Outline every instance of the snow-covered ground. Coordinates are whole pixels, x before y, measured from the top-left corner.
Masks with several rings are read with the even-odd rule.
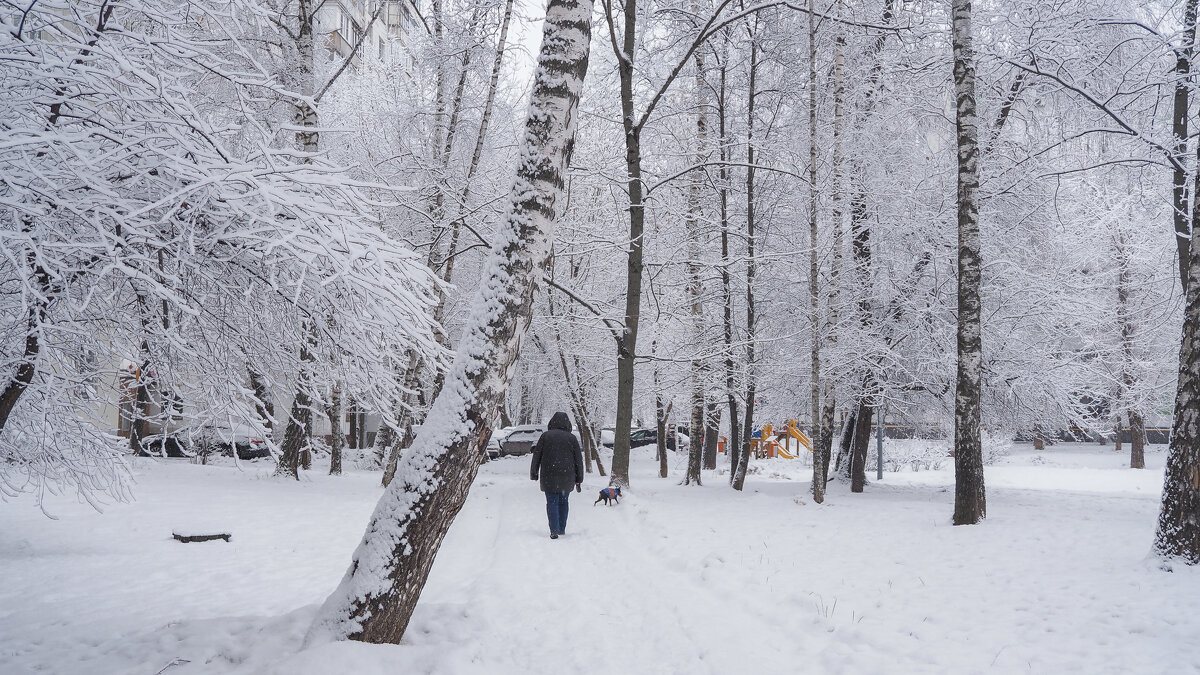
[[[1022,447],[987,469],[989,518],[979,527],[951,527],[953,469],[890,473],[860,496],[835,483],[824,506],[810,503],[805,463],[785,459],[759,462],[742,495],[728,489],[723,475],[708,473],[701,489],[657,477],[649,449],[635,455],[632,489],[616,507],[591,506],[604,480],[592,473],[582,495],[573,495],[567,536],[549,540],[542,497],[528,477],[527,458],[509,458],[486,464],[444,545],[402,646],[339,643],[298,651],[309,620],[343,573],[379,493],[378,474],[356,473],[335,479],[313,471],[300,483],[268,478],[269,467],[204,467],[177,461],[137,460],[137,502],[112,505],[102,515],[65,497],[48,500],[52,521],[25,498],[0,505],[0,673],[443,673],[874,673],[977,672],[1200,673],[1200,570],[1159,571],[1147,558],[1157,512],[1164,451],[1154,447],[1144,471],[1129,470],[1111,447],[1059,445],[1039,454]],[[232,531],[233,541],[183,544],[171,539],[173,529]]]

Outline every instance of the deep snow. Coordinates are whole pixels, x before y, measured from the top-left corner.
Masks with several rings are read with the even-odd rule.
[[[706,471],[702,488],[678,486],[685,457],[675,455],[672,479],[658,479],[650,448],[635,452],[633,487],[616,507],[591,506],[604,480],[591,473],[582,494],[573,494],[567,536],[549,540],[542,497],[528,477],[528,457],[506,458],[483,466],[470,498],[448,534],[403,646],[336,643],[297,652],[316,609],[340,579],[381,490],[375,473],[358,472],[336,479],[312,471],[299,483],[269,478],[268,466],[206,467],[170,460],[136,460],[136,503],[110,505],[102,515],[69,498],[50,499],[51,521],[24,497],[0,508],[0,673],[499,673],[608,671],[625,673],[974,672],[1200,673],[1199,570],[1160,571],[1146,556],[1153,535],[1164,459],[1163,447],[1151,448],[1144,472],[1123,468],[1127,458],[1108,447],[1065,445],[1036,454],[1026,446],[987,470],[989,518],[979,527],[950,527],[953,476],[950,470],[889,473],[860,496],[835,483],[824,506],[809,502],[806,463],[787,460],[758,461],[742,495],[726,487],[725,476]],[[233,542],[179,544],[170,534],[178,529],[227,529]]]

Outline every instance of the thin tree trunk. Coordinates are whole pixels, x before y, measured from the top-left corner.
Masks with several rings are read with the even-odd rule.
[[[505,7],[490,75],[489,84],[471,161],[469,165],[462,192],[459,201],[458,214],[454,222],[444,270],[443,279],[447,282],[451,281],[462,227],[466,221],[463,212],[466,208],[470,195],[472,180],[480,163],[490,122],[505,50],[508,32],[512,18],[513,0],[506,0]],[[445,304],[440,299],[439,309]]]
[[[721,229],[721,275],[723,299],[723,352],[725,356],[725,385],[730,425],[726,450],[730,463],[730,483],[737,473],[740,459],[739,426],[739,414],[736,396],[735,364],[733,356],[733,296],[731,274],[729,200],[729,140],[727,136],[726,111],[726,92],[728,55],[721,62],[717,109],[719,136],[719,154],[721,165],[719,169],[719,186]]]
[[[719,401],[712,399],[706,402],[705,426],[703,440],[703,468],[708,470],[717,469],[717,460],[721,411]]]
[[[531,319],[534,295],[549,262],[553,226],[574,144],[578,102],[587,68],[592,6],[591,0],[549,0],[517,177],[512,190],[507,222],[485,270],[474,313],[469,320],[446,386],[432,405],[425,431],[404,458],[396,478],[384,492],[345,578],[321,609],[306,642],[346,638],[375,643],[398,643],[404,634],[443,537],[462,506],[486,449],[501,399],[514,374],[513,366]]]
[[[692,339],[692,349],[703,351],[708,342],[703,307],[703,284],[701,276],[701,194],[703,173],[695,170],[690,177],[688,189],[688,211],[685,220],[688,258],[687,269],[687,293],[690,303]],[[703,358],[694,355],[690,365],[691,389],[691,411],[688,424],[689,450],[685,484],[701,485],[701,472],[704,449],[702,443],[705,420],[705,394],[708,384],[709,370]],[[694,57],[695,73],[693,92],[696,131],[694,163],[699,164],[704,161],[707,139],[707,106],[708,90],[705,74],[704,50],[697,50]],[[692,9],[699,16],[702,8],[693,0]]]
[[[592,447],[594,440],[590,435],[591,426],[584,417],[580,415],[579,411],[575,409],[574,413],[576,421],[576,426],[579,431],[581,440],[582,451],[585,467],[585,473],[589,474],[593,472],[592,463],[592,455],[595,451]]]
[[[958,357],[955,405],[955,506],[953,520],[954,525],[974,524],[986,516],[986,505],[980,429],[982,352],[981,345],[981,283],[982,257],[978,205],[979,170],[978,165],[978,128],[975,93],[975,59],[971,31],[971,0],[952,0],[952,42],[954,57],[958,175],[958,294],[957,347]]]
[[[1132,272],[1123,234],[1118,231],[1115,243],[1115,259],[1117,270],[1117,317],[1122,363],[1119,401],[1126,406],[1132,435],[1131,446],[1130,467],[1138,469],[1144,468],[1145,425],[1137,401],[1133,342],[1134,328],[1130,296],[1132,291]],[[1118,435],[1116,446],[1120,450],[1121,440]]]
[[[268,435],[272,433],[274,425],[274,407],[270,391],[262,374],[252,367],[249,370],[250,383],[255,399],[255,410],[263,425]]]
[[[306,161],[308,156],[317,154],[319,148],[318,113],[307,100],[313,94],[314,54],[314,14],[310,0],[301,0],[298,6],[299,28],[297,39],[297,66],[296,76],[299,90],[304,97],[296,99],[293,104],[293,121],[296,127],[295,141],[296,149],[303,153],[301,161]],[[311,434],[312,400],[311,389],[313,355],[310,349],[308,332],[312,328],[305,326],[299,352],[300,370],[297,379],[296,390],[285,431],[280,459],[274,472],[276,476],[291,476],[297,479],[302,461],[301,455],[307,447]]]
[[[335,383],[332,390],[329,404],[326,408],[326,414],[331,426],[331,450],[330,475],[342,475],[342,461],[343,449],[346,439],[342,429],[343,410],[342,405],[342,393],[340,383]]]
[[[825,336],[826,344],[830,349],[836,348],[838,340],[837,329],[839,318],[838,308],[840,293],[839,285],[843,243],[843,222],[844,162],[842,143],[844,120],[844,95],[845,91],[844,60],[845,36],[839,24],[835,41],[834,82],[833,173],[832,207],[831,214],[834,229],[833,252],[827,297],[827,308]],[[836,405],[836,391],[834,378],[825,376],[819,434],[813,435],[814,475],[814,501],[819,504],[823,499],[831,461]],[[817,498],[816,485],[819,481],[822,499]],[[820,474],[816,471],[820,462]],[[841,5],[839,1],[838,10],[840,15]]]
[[[659,464],[659,474],[660,478],[667,478],[669,474],[666,440],[666,430],[669,411],[669,407],[664,407],[662,396],[660,391],[656,391],[655,401],[656,407],[656,427],[657,433],[656,450],[656,454]]]
[[[625,0],[622,50],[617,54],[623,124],[625,135],[628,201],[629,205],[629,246],[627,254],[627,281],[625,297],[624,329],[618,341],[617,375],[618,379],[611,484],[618,487],[629,487],[630,436],[632,423],[636,349],[639,326],[643,262],[644,209],[641,164],[640,127],[635,126],[634,97],[634,56],[636,52],[637,0]]]
[[[842,430],[834,471],[836,475],[848,477],[850,470],[850,457],[853,446],[855,432],[857,428],[857,416],[860,408],[856,406],[851,409],[850,415],[844,417],[842,424]]]
[[[413,419],[413,408],[417,403],[415,394],[406,394],[397,416],[397,431],[389,431],[386,435],[387,445],[383,446],[385,460],[381,483],[384,488],[389,486],[395,474],[401,452],[412,443],[411,427]],[[404,389],[409,392],[415,392],[419,386],[420,360],[414,353],[409,359],[409,364],[404,376]]]
[[[1146,435],[1144,419],[1138,412],[1130,412],[1128,415],[1130,423],[1131,437],[1131,452],[1130,467],[1136,469],[1141,469],[1145,468],[1145,453]]]
[[[1185,295],[1189,276],[1189,245],[1194,211],[1190,212],[1188,206],[1186,159],[1188,147],[1190,92],[1193,85],[1190,68],[1194,51],[1197,14],[1197,0],[1186,0],[1182,44],[1176,49],[1175,82],[1172,116],[1172,130],[1174,141],[1172,150],[1176,160],[1172,184],[1173,221],[1176,239],[1179,276]],[[1197,208],[1196,195],[1192,195],[1193,209]],[[1197,185],[1200,185],[1200,175],[1196,175]]]
[[[142,441],[146,434],[145,429],[149,399],[149,391],[147,383],[150,369],[149,346],[144,340],[140,346],[141,363],[139,364],[135,373],[135,396],[130,427],[129,446],[131,453],[136,454],[142,451]]]
[[[732,487],[739,491],[743,489],[750,455],[750,443],[753,432],[756,392],[755,364],[756,351],[755,278],[756,270],[755,251],[755,150],[754,139],[756,83],[758,60],[756,36],[752,31],[750,42],[749,76],[747,100],[747,122],[746,227],[747,253],[746,322],[747,387],[745,419],[737,470],[732,475]]]
[[[822,461],[822,427],[820,356],[821,342],[819,296],[818,230],[817,119],[817,91],[815,1],[809,0],[808,9],[809,80],[808,84],[809,156],[808,178],[809,206],[809,274],[810,368],[810,426],[811,440],[815,449],[811,490],[814,503],[823,503],[827,470]]]
[[[313,401],[310,393],[312,385],[312,372],[314,359],[310,347],[308,334],[309,328],[305,327],[305,336],[300,347],[300,370],[296,384],[296,390],[291,408],[278,463],[274,472],[275,476],[290,476],[298,480],[302,454],[307,448],[311,434],[312,406]]]
[[[874,408],[869,404],[865,398],[858,402],[858,408],[855,418],[855,425],[850,456],[850,469],[851,491],[855,493],[863,493],[866,482],[865,467],[871,439],[871,431]],[[874,386],[866,385],[863,390],[872,390]]]
[[[858,292],[858,313],[863,332],[868,334],[872,332],[873,317],[871,299],[872,268],[870,219],[867,187],[864,175],[868,163],[858,156],[852,170],[848,172],[848,179],[851,184],[850,212],[854,279]],[[864,119],[870,119],[874,115],[876,99],[883,96],[881,53],[886,43],[887,32],[879,32],[868,52],[871,64],[860,113]],[[851,457],[853,429],[844,428],[834,471],[852,481],[851,472],[853,464]],[[861,406],[874,393],[866,388],[869,383],[878,383],[878,378],[864,377],[864,388],[857,396],[858,404],[851,415],[851,420],[857,420]],[[880,22],[886,26],[892,23],[895,0],[884,0]],[[929,262],[923,257],[917,264],[918,272]],[[876,370],[882,365],[877,359],[875,366]],[[867,373],[873,367],[867,364]]]
[[[47,307],[44,298],[49,296],[50,284],[49,276],[37,262],[33,250],[26,254],[29,269],[42,292],[41,297],[33,293],[27,304],[25,345],[22,356],[16,368],[0,394],[0,432],[3,431],[19,399],[33,380],[41,350],[41,328],[47,317]],[[26,228],[32,228],[31,224],[27,223]]]
[[[606,477],[606,471],[598,452],[599,443],[596,442],[597,435],[595,426],[593,425],[589,430],[593,440],[591,444],[591,455],[596,464],[598,474],[602,477]]]

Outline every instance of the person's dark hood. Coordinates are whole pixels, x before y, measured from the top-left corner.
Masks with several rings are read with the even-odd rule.
[[[554,413],[547,426],[550,429],[557,429],[569,432],[573,429],[567,413],[561,411]]]

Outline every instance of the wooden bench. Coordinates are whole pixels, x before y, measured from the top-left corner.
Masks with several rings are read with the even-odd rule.
[[[222,539],[227,543],[231,540],[231,533],[195,534],[182,534],[178,532],[173,532],[173,538],[183,543],[201,542]]]

